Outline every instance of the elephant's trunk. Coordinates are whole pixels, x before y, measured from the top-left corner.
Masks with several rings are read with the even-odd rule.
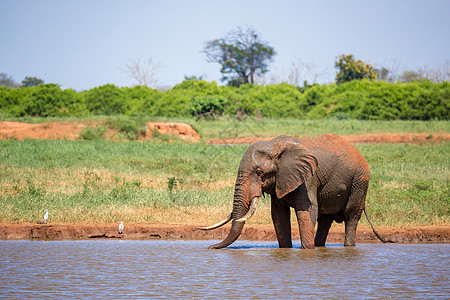
[[[228,235],[221,243],[216,244],[209,247],[209,249],[218,249],[226,247],[233,243],[240,235],[244,226],[246,220],[247,220],[253,215],[256,210],[258,201],[258,197],[254,197],[252,201],[251,205],[243,217],[233,217],[232,226]],[[242,205],[235,205],[233,211],[231,215],[235,216],[235,212],[242,212]],[[238,213],[238,215],[242,215],[242,213]]]
[[[232,225],[229,233],[227,237],[221,242],[217,244],[209,246],[210,249],[218,249],[226,247],[233,243],[240,235],[244,226],[246,220],[255,212],[258,199],[257,197],[249,198],[248,195],[247,187],[241,184],[242,180],[241,181],[238,174],[238,179],[236,184],[233,204],[232,219]],[[250,200],[252,201],[250,206]]]
[[[226,247],[233,243],[240,235],[244,226],[245,222],[237,222],[233,219],[232,226],[228,235],[223,241],[217,244],[209,246],[209,249],[218,249]]]

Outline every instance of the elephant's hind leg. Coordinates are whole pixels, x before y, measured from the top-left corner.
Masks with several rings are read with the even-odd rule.
[[[345,234],[344,246],[355,246],[356,232],[357,226],[363,212],[365,203],[366,195],[369,183],[369,182],[365,180],[355,181],[352,187],[348,202],[344,212]]]
[[[325,246],[326,241],[328,233],[333,221],[333,215],[319,215],[318,218],[318,224],[317,231],[315,237],[315,246]]]

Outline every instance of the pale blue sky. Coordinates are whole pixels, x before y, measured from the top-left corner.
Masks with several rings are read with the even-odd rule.
[[[273,47],[277,53],[267,77],[278,77],[289,68],[291,62],[298,59],[315,64],[317,71],[325,71],[319,82],[332,82],[335,76],[334,61],[341,54],[353,53],[357,58],[376,65],[395,62],[402,65],[404,69],[416,69],[422,65],[436,65],[450,59],[450,0],[434,0],[312,1],[266,0],[186,1],[163,0],[147,1],[91,0],[78,1],[70,0],[0,0],[0,25],[2,29],[0,48],[0,71],[12,76],[19,83],[27,76],[40,77],[47,83],[59,83],[64,88],[72,88],[79,91],[110,83],[120,86],[130,86],[136,83],[124,72],[125,64],[135,58],[145,59],[149,57],[163,66],[156,75],[159,85],[173,85],[181,82],[185,75],[203,76],[209,81],[220,79],[220,65],[206,62],[205,55],[201,52],[206,41],[222,37],[239,26],[249,25],[258,31],[263,40]]]

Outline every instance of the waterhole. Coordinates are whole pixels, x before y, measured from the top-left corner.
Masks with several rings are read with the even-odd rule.
[[[409,298],[448,299],[450,295],[450,283],[449,244],[360,244],[355,247],[346,247],[333,244],[311,250],[301,250],[299,244],[292,249],[279,249],[276,242],[237,241],[229,248],[218,250],[208,250],[207,246],[218,241],[148,240],[144,241],[98,240],[94,241],[0,241],[0,298],[22,299],[27,298],[99,298],[116,299],[133,298],[206,299],[231,299],[332,298],[336,299]]]

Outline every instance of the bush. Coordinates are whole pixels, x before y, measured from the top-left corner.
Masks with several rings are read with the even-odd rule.
[[[102,86],[94,88],[90,90],[83,93],[86,105],[90,113],[96,115],[126,114],[128,110],[124,91],[120,89],[114,85],[110,84],[107,84]]]
[[[147,130],[145,121],[141,119],[118,118],[109,121],[109,127],[114,129],[123,135],[124,135],[126,139],[131,140],[136,140],[140,137],[146,134]]]
[[[146,86],[137,86],[130,88],[127,87],[122,88],[127,106],[127,115],[133,115],[140,114],[144,113],[150,115],[155,115],[154,110],[158,102],[161,97],[161,93],[154,89],[150,88]]]
[[[93,141],[96,140],[100,140],[104,139],[105,134],[107,130],[107,127],[103,126],[99,126],[94,128],[90,127],[87,127],[82,130],[82,132],[80,132],[80,137],[85,140]]]
[[[206,97],[194,97],[191,102],[188,109],[191,115],[195,116],[198,118],[214,118],[224,113],[224,106],[226,101],[223,97],[213,96],[208,96]]]
[[[22,117],[27,114],[23,107],[23,103],[26,98],[31,91],[31,89],[25,88],[15,88],[0,86],[0,111],[7,116],[16,117]]]
[[[371,82],[367,80],[358,81],[354,80],[337,86],[332,84],[327,86],[313,87],[307,91],[305,93],[310,109],[306,117],[315,119],[330,117],[344,113],[355,119],[378,120],[429,120],[434,119],[449,120],[450,98],[450,84],[446,82],[436,84],[428,81],[412,82],[404,84],[403,83]],[[314,95],[314,101],[310,101],[311,94]]]
[[[137,115],[179,117],[194,115],[200,117],[224,114],[242,119],[246,116],[258,116],[274,118],[307,118],[312,119],[335,118],[347,118],[369,120],[448,120],[450,116],[450,82],[435,83],[425,80],[406,83],[391,83],[380,81],[358,80],[337,84],[314,85],[300,89],[286,83],[262,86],[245,84],[238,87],[218,86],[216,82],[207,82],[203,80],[187,79],[170,90],[162,92],[143,86],[121,88],[109,84],[78,93],[70,89],[62,90],[57,84],[44,84],[36,87],[18,88],[0,87],[0,111],[2,115],[14,117],[33,116],[49,117],[58,116],[111,115]]]
[[[30,90],[23,102],[23,109],[26,115],[43,117],[64,116],[81,116],[86,114],[86,109],[82,100],[76,92],[71,89],[61,90],[59,85],[55,84],[42,84],[36,87],[24,88],[22,90]]]

